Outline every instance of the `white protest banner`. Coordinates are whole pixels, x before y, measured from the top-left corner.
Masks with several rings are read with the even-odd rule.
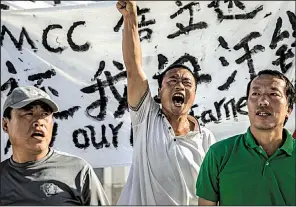
[[[60,106],[60,113],[55,115],[55,131],[52,143],[55,148],[82,157],[96,167],[123,165],[130,165],[132,158],[132,145],[131,126],[126,99],[126,74],[121,51],[123,20],[115,5],[116,1],[99,4],[14,11],[1,11],[1,108],[10,91],[17,86],[34,85],[45,90]],[[200,123],[212,130],[218,140],[224,139],[237,133],[244,133],[249,125],[246,104],[246,87],[251,76],[264,69],[274,69],[283,72],[295,84],[295,75],[295,2],[236,1],[232,2],[216,1],[187,2],[173,1],[148,2],[138,1],[139,30],[143,53],[143,68],[148,78],[153,95],[157,94],[156,74],[172,63],[183,63],[189,66],[198,74],[200,82],[198,85],[196,101],[191,112],[198,117]],[[11,154],[11,147],[8,141],[8,136],[1,131],[1,160],[7,159]],[[293,133],[295,129],[295,109],[285,127]]]

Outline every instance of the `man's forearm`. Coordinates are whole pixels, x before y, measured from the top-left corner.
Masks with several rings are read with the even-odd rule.
[[[137,11],[136,3],[133,1],[119,2],[117,3],[117,7],[120,11],[124,17],[124,26],[122,42],[122,49],[124,62],[126,67],[127,75],[127,85],[128,101],[129,105],[133,107],[137,107],[141,100],[141,99],[147,90],[148,86],[148,82],[145,74],[142,68],[142,54],[141,47],[138,30]]]
[[[124,18],[124,22],[123,41],[122,46],[124,62],[128,73],[138,72],[140,72],[136,70],[140,70],[142,65],[142,54],[139,36],[138,31],[138,25],[137,18],[136,14],[133,14],[129,16]]]

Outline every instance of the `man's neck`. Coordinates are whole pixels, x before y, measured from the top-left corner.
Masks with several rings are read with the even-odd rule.
[[[26,152],[22,150],[12,147],[13,153],[12,157],[13,161],[14,161],[18,163],[23,163],[35,161],[41,160],[43,158],[48,154],[49,150],[49,148],[39,153],[27,152],[26,150]]]
[[[252,134],[254,138],[258,143],[264,150],[267,154],[269,156],[270,156],[282,145],[284,141],[283,132],[283,128],[277,128],[270,130],[263,130],[255,129],[255,128],[251,126],[250,129]]]
[[[195,118],[190,119],[190,115],[186,115],[176,116],[164,112],[165,115],[172,127],[176,136],[186,135],[188,132],[193,130],[196,128],[196,124],[198,124],[191,120]]]

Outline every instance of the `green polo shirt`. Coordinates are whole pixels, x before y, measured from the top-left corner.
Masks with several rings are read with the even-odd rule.
[[[295,150],[296,142],[292,137],[288,130],[284,129],[284,135],[285,139],[284,143],[272,156],[268,157],[264,150],[256,142],[248,128],[247,133],[238,135],[218,142],[210,147],[205,157],[200,170],[196,185],[196,195],[207,200],[220,203],[220,205],[273,205],[296,205],[296,154]]]

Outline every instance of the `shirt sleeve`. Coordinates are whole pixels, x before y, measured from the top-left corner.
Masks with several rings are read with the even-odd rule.
[[[213,148],[211,147],[210,147],[204,159],[200,169],[196,184],[196,194],[197,196],[210,201],[214,202],[218,202],[219,200],[219,192],[218,179],[218,175],[219,171],[218,162],[214,154]]]
[[[93,169],[91,166],[88,166],[88,168],[86,172],[84,182],[82,194],[83,198],[83,205],[97,205],[95,206],[102,205],[110,205],[107,197],[99,179],[98,178]]]
[[[129,105],[130,113],[131,118],[132,126],[135,127],[141,124],[144,120],[148,118],[148,114],[151,110],[155,110],[159,106],[154,100],[152,97],[149,87],[148,88],[147,90],[141,99],[139,103],[136,107],[133,107]]]
[[[203,128],[203,133],[204,133],[203,137],[203,141],[202,144],[205,152],[207,152],[212,145],[216,143],[216,140],[214,134],[208,129],[207,128]]]

